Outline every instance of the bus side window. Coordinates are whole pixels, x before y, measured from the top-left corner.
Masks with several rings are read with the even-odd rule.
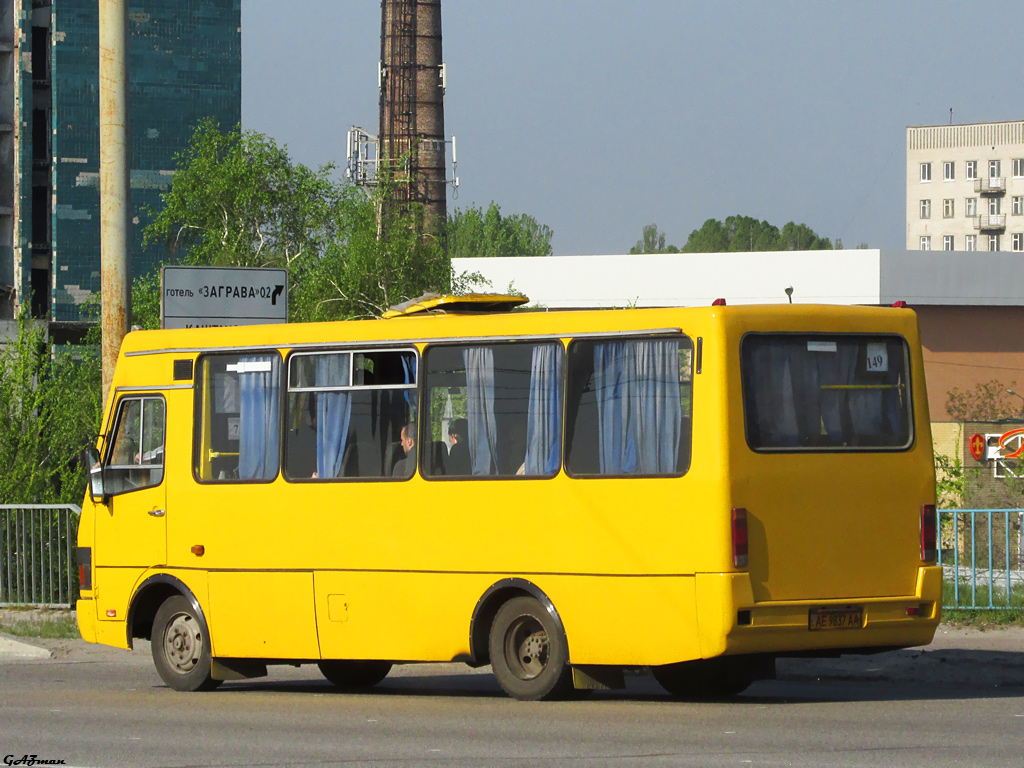
[[[656,338],[637,340],[578,340],[571,343],[568,357],[566,467],[570,474],[581,476],[649,476],[682,474],[689,467],[692,382],[691,372],[692,346],[688,337]]]
[[[535,343],[509,342],[481,345],[432,345],[427,351],[426,374],[429,408],[429,435],[423,436],[424,474],[430,477],[553,477],[561,467],[562,389],[564,352],[560,342]]]
[[[278,474],[280,449],[280,359],[277,354],[217,355],[202,356],[197,381],[201,388],[197,403],[197,422],[195,432],[194,469],[197,479],[208,482],[241,481],[270,481]]]
[[[287,435],[285,475],[290,480],[376,479],[393,477],[392,467],[406,455],[399,445],[401,430],[417,414],[417,354],[412,348],[328,352],[295,352],[288,359]]]
[[[119,404],[113,442],[107,458],[105,473],[106,488],[112,495],[148,487],[159,485],[163,478],[165,423],[165,407],[163,399],[158,397],[124,398]]]

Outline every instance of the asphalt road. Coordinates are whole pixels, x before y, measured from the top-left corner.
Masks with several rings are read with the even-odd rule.
[[[274,667],[266,679],[227,683],[214,693],[188,694],[168,690],[157,677],[144,644],[132,653],[67,641],[34,641],[53,650],[52,659],[36,660],[0,656],[0,759],[63,760],[66,765],[114,768],[121,766],[616,766],[1024,766],[1024,630],[942,633],[931,648],[833,660],[787,660],[780,663],[780,680],[756,683],[748,692],[726,703],[695,704],[671,700],[649,676],[631,676],[627,691],[598,693],[586,701],[526,704],[505,698],[487,671],[473,671],[461,665],[401,666],[370,694],[337,693],[313,668]]]

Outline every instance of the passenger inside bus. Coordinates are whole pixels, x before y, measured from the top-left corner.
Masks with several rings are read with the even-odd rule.
[[[410,421],[401,429],[401,446],[405,453],[405,455],[397,461],[392,469],[392,476],[396,477],[405,478],[411,477],[415,469],[415,448],[417,436],[417,427],[415,421]]]
[[[458,418],[451,421],[448,430],[448,440],[450,444],[446,466],[448,475],[467,475],[471,474],[470,458],[467,440],[468,422],[465,418]]]

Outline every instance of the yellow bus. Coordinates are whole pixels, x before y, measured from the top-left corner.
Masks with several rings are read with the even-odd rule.
[[[395,310],[389,319],[333,323],[132,332],[123,340],[100,439],[87,458],[92,473],[79,528],[79,627],[85,640],[125,648],[149,638],[155,665],[166,685],[179,690],[211,690],[222,681],[264,675],[273,664],[317,664],[327,680],[347,689],[373,686],[397,663],[448,662],[488,665],[507,694],[526,700],[566,697],[578,690],[623,686],[623,668],[648,667],[670,694],[694,698],[730,695],[772,674],[777,656],[867,652],[928,644],[939,620],[942,570],[936,565],[934,471],[917,316],[906,308],[787,305],[570,311],[508,311],[521,297],[432,297]]]

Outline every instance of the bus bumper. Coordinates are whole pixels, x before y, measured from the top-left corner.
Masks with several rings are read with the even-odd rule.
[[[942,570],[940,566],[919,567],[915,594],[901,596],[846,598],[838,600],[754,601],[749,576],[745,573],[697,574],[696,579],[699,630],[702,656],[706,658],[722,655],[768,653],[785,656],[789,651],[800,654],[817,651],[869,652],[873,649],[920,646],[930,643],[940,619],[942,595]],[[822,609],[840,612],[862,610],[863,619],[860,624],[840,629],[811,629],[811,616]]]

